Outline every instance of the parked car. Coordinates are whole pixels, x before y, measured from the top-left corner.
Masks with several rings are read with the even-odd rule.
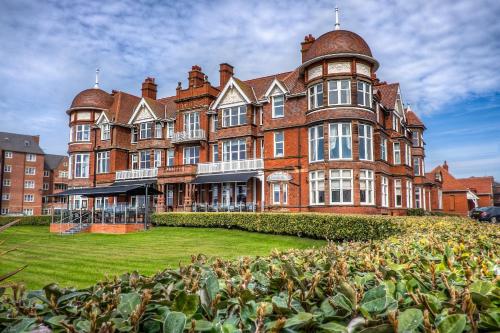
[[[480,221],[488,221],[494,223],[499,223],[500,221],[500,207],[488,206],[490,207],[482,207],[473,209],[470,214],[471,218],[476,219]]]

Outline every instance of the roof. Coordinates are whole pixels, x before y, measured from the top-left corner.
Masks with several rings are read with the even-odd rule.
[[[424,124],[416,114],[416,113],[409,109],[407,109],[406,116],[408,125],[412,126],[421,127],[425,127],[425,125]]]
[[[162,103],[166,106],[166,118],[168,119],[175,118],[176,112],[176,106],[175,102],[176,96],[168,96],[170,97],[166,97],[159,100],[158,101]]]
[[[63,160],[67,158],[66,156],[62,155],[60,155],[46,154],[44,158],[44,169],[47,170],[53,170],[57,168]]]
[[[4,132],[0,132],[0,149],[8,151],[28,153],[37,154],[45,154],[38,143],[39,137],[37,136],[27,135],[12,133]]]
[[[110,122],[126,124],[129,120],[138,104],[142,98],[123,92],[119,91],[113,95],[114,101],[109,110],[104,112]]]
[[[245,93],[252,93],[246,97],[253,99],[254,93],[257,99],[262,99],[270,85],[271,85],[275,78],[280,81],[289,89],[288,85],[284,81],[292,72],[283,72],[285,73],[280,73],[266,76],[248,80],[242,81],[235,78],[238,84],[243,83],[243,86],[239,85]],[[253,90],[250,92],[249,88]]]
[[[91,108],[106,109],[110,108],[114,100],[112,96],[103,90],[96,88],[90,88],[92,89],[87,89],[83,91],[76,95],[76,96],[73,100],[70,108]]]
[[[441,172],[442,178],[442,190],[445,191],[468,191],[468,188],[461,182],[451,175],[447,169],[448,168],[442,167],[444,166],[439,165],[430,172],[431,175],[438,173],[436,172]]]
[[[493,192],[493,188],[494,180],[492,176],[487,176],[485,177],[477,177],[461,178],[457,180],[461,182],[461,183],[472,191],[473,191],[479,194],[492,194]]]
[[[333,30],[324,34],[315,40],[304,55],[303,62],[322,56],[333,54],[351,53],[364,55],[372,58],[371,50],[365,40],[357,34],[353,32],[345,30]]]
[[[381,102],[384,107],[389,110],[393,110],[395,108],[399,87],[399,83],[393,83],[389,84],[385,84],[377,85],[376,88],[381,94]]]

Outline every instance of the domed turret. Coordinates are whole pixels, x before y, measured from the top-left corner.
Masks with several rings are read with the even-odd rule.
[[[100,89],[96,88],[90,88],[92,89],[87,89],[79,93],[72,101],[71,108],[87,108],[106,109],[110,108],[114,100],[112,96],[106,92]]]

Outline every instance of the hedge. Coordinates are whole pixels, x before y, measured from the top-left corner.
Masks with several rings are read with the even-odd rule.
[[[40,215],[36,216],[0,216],[0,225],[4,225],[13,221],[17,219],[21,219],[22,220],[15,225],[33,225],[46,226],[50,225],[51,220],[51,216],[47,215]]]
[[[222,228],[231,228],[264,233],[301,236],[318,239],[360,241],[386,238],[399,232],[401,227],[395,218],[384,216],[354,215],[321,214],[307,213],[198,213],[158,213],[153,215],[153,224],[159,226],[211,227]]]

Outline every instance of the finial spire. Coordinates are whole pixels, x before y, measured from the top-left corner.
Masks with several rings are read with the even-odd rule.
[[[335,8],[335,30],[340,30],[339,15],[339,10],[337,5]]]
[[[96,76],[94,88],[97,89],[99,89],[99,68],[97,68],[96,71]]]

